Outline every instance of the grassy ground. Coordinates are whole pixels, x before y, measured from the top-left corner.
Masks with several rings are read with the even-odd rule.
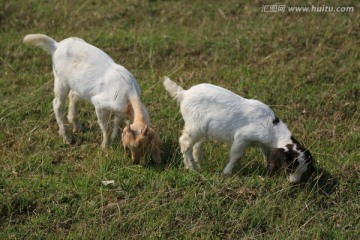
[[[333,6],[355,6],[355,13],[262,13],[262,1],[50,1],[1,1],[0,6],[0,77],[0,239],[141,239],[145,238],[178,239],[355,239],[359,234],[360,116],[359,112],[360,84],[360,27],[359,4],[355,1],[333,1]],[[53,84],[50,57],[41,50],[22,45],[22,37],[29,33],[44,33],[58,40],[73,36],[78,36],[109,53],[115,61],[127,67],[137,79],[143,91],[142,99],[148,108],[154,125],[164,142],[164,164],[158,168],[145,159],[141,166],[134,166],[129,158],[125,157],[118,141],[107,152],[100,149],[101,136],[92,105],[83,103],[80,119],[90,130],[76,136],[76,145],[66,146],[57,133],[57,127],[51,105]],[[206,145],[201,174],[184,171],[178,143],[183,123],[176,103],[166,93],[161,84],[163,75],[169,76],[186,88],[201,82],[208,82],[225,87],[245,97],[258,99],[268,104],[289,127],[295,136],[309,147],[316,160],[317,175],[307,182],[297,186],[291,186],[282,174],[270,177],[266,175],[265,164],[259,151],[249,150],[244,158],[240,160],[232,177],[222,178],[220,174],[228,159],[229,145],[210,141]],[[114,185],[102,186],[101,180],[116,180]],[[323,5],[308,0],[307,5]]]

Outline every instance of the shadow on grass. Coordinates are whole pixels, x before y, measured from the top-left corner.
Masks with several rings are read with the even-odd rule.
[[[312,195],[324,196],[326,198],[336,192],[339,183],[339,179],[333,176],[326,170],[322,168],[316,168],[314,172],[310,174],[305,172],[301,180],[301,182],[296,184],[292,184],[289,193],[291,195],[296,195],[301,192],[307,192]]]
[[[162,163],[159,165],[152,161],[150,156],[147,155],[146,158],[145,167],[154,168],[159,169],[157,170],[162,171],[167,168],[176,166],[177,167],[181,166],[182,162],[182,157],[179,148],[178,142],[171,140],[166,139],[167,140],[163,140],[162,146],[161,149],[161,153]]]
[[[310,173],[307,172],[303,174],[300,183],[292,184],[290,188],[292,193],[295,194],[299,192],[308,191],[318,194],[327,196],[336,191],[338,184],[338,178],[333,177],[328,171],[320,167],[316,167],[314,172]],[[145,165],[146,167],[155,168],[159,171],[163,171],[167,168],[173,168],[171,167],[181,168],[183,167],[182,156],[180,152],[179,146],[177,141],[165,140],[162,146],[162,162],[160,166],[155,164],[153,161],[150,161],[150,157],[148,157]],[[238,177],[259,175],[265,178],[275,175],[280,177],[287,181],[287,177],[284,171],[278,170],[275,174],[270,174],[267,169],[266,164],[262,161],[258,161],[246,159],[240,159],[233,172]]]
[[[248,176],[259,175],[264,177],[269,176],[268,172],[266,168],[266,164],[264,162],[252,160],[248,161],[247,159],[239,159],[239,160],[233,171],[236,175],[241,176]],[[248,162],[247,163],[247,164],[244,163]]]
[[[339,180],[335,177],[331,175],[328,171],[320,167],[316,167],[314,172],[305,172],[302,177],[300,183],[292,184],[291,189],[300,191],[304,191],[304,189],[307,189],[318,194],[325,195],[331,195],[337,188]],[[244,165],[237,166],[234,173],[240,177],[243,176],[251,176],[258,175],[264,177],[278,176],[284,178],[284,181],[287,181],[284,171],[279,170],[273,174],[270,174],[267,169],[265,164],[259,161],[250,161],[248,164]]]
[[[318,167],[319,168],[316,168],[314,173],[313,173],[309,176],[304,174],[304,179],[308,179],[307,181],[303,181],[299,184],[298,185],[302,187],[305,187],[319,194],[328,196],[335,192],[339,183],[339,179],[333,176],[326,170],[322,168]]]

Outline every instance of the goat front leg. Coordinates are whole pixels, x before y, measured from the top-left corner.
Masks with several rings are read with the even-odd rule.
[[[119,127],[120,125],[123,121],[123,117],[119,116],[120,115],[115,115],[114,117],[114,121],[113,130],[111,136],[111,140],[112,142],[117,139],[119,131]]]
[[[70,90],[69,95],[69,109],[67,117],[69,122],[72,123],[73,127],[73,132],[80,132],[84,130],[83,126],[82,125],[78,119],[78,111],[80,98],[74,91]]]
[[[184,132],[180,138],[179,141],[181,149],[181,152],[183,155],[185,167],[186,169],[195,170],[196,172],[197,168],[196,165],[193,159],[193,155],[192,152],[194,144],[197,142],[197,139],[195,138],[191,135],[185,132]]]
[[[247,146],[245,143],[245,141],[237,141],[235,140],[232,145],[231,147],[230,156],[230,160],[226,167],[224,169],[222,174],[225,175],[230,175],[237,161],[244,153]]]
[[[102,132],[102,136],[103,138],[101,146],[101,148],[106,149],[109,145],[110,141],[108,131],[110,116],[110,111],[107,110],[99,107],[95,107],[98,123]]]
[[[73,144],[74,140],[71,134],[69,134],[64,120],[64,106],[65,100],[69,92],[69,89],[65,88],[62,86],[57,78],[55,78],[54,89],[55,94],[55,98],[53,100],[53,108],[58,126],[59,126],[59,133],[63,138],[64,142],[68,144]]]
[[[200,169],[200,165],[203,158],[203,148],[204,142],[205,141],[201,140],[200,141],[196,143],[193,147],[193,155],[196,166],[199,171]]]
[[[264,157],[264,159],[267,163],[271,153],[271,148],[268,147],[264,145],[265,146],[261,146],[261,149],[260,147],[262,153]]]

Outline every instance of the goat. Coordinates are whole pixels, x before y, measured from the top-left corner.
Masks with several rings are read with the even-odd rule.
[[[124,128],[136,132],[142,132],[147,134],[134,134],[134,138],[147,138],[147,141],[141,141],[141,143],[152,144],[157,144],[152,150],[157,162],[161,161],[159,149],[161,142],[156,135],[154,130],[150,128],[150,117],[146,108],[141,102],[140,97],[141,91],[139,86],[132,74],[124,67],[115,63],[111,57],[101,50],[79,38],[73,37],[57,42],[53,39],[43,34],[29,34],[24,37],[23,42],[30,45],[37,46],[41,48],[51,55],[53,64],[54,84],[55,97],[53,101],[53,107],[60,134],[65,142],[69,144],[74,142],[73,136],[68,132],[64,119],[64,104],[67,96],[69,96],[69,104],[68,121],[72,123],[73,127],[73,132],[78,132],[84,130],[77,116],[79,99],[82,99],[91,103],[94,105],[98,123],[101,129],[103,138],[101,147],[104,148],[108,147],[110,142],[116,138],[118,134],[119,126],[122,121],[124,116],[133,119],[133,124]],[[110,138],[108,131],[111,114],[114,114],[114,128]],[[124,147],[132,148],[131,143],[123,141]],[[136,149],[144,149],[149,146],[138,144]],[[151,136],[147,133],[152,132]]]
[[[223,171],[223,175],[230,175],[238,159],[242,156],[247,148],[252,146],[260,148],[267,161],[268,168],[271,173],[281,167],[285,168],[290,182],[299,182],[303,173],[313,168],[313,160],[309,150],[300,145],[292,136],[286,125],[280,120],[268,106],[261,102],[256,100],[243,98],[228,90],[211,84],[202,84],[196,85],[187,90],[183,89],[170,79],[165,77],[163,83],[167,92],[178,101],[185,124],[183,132],[179,140],[181,150],[184,160],[185,168],[193,170],[197,170],[200,166],[200,162],[202,157],[203,141],[204,136],[215,140],[231,142],[230,160]]]

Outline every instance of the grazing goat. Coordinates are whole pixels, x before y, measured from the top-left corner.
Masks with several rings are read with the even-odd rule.
[[[232,92],[223,88],[209,84],[200,84],[185,90],[165,76],[164,85],[167,92],[179,102],[182,115],[185,122],[185,126],[179,141],[184,160],[185,167],[192,170],[196,170],[199,166],[202,156],[203,138],[208,137],[217,140],[231,142],[230,161],[224,169],[222,174],[226,175],[231,174],[236,162],[244,153],[245,149],[252,146],[259,147],[267,160],[268,169],[272,172],[281,167],[285,168],[290,182],[299,182],[302,174],[309,169],[313,169],[313,160],[309,150],[301,146],[291,135],[291,133],[283,122],[275,116],[272,110],[266,105],[259,101],[240,97]]]
[[[133,119],[133,124],[124,128],[125,131],[132,134],[137,143],[136,147],[132,146],[129,138],[123,139],[123,146],[132,149],[143,150],[151,145],[152,155],[156,157],[157,162],[161,161],[159,148],[161,143],[153,129],[150,128],[150,119],[149,114],[146,108],[141,102],[140,97],[141,91],[134,77],[127,69],[120,65],[115,63],[106,53],[94,46],[87,43],[82,39],[73,37],[57,42],[53,39],[43,34],[29,34],[24,37],[24,43],[40,47],[52,56],[54,80],[55,78],[54,87],[55,97],[53,101],[53,107],[60,134],[66,143],[73,143],[74,141],[72,136],[68,131],[64,121],[64,104],[67,96],[69,96],[69,106],[68,119],[73,125],[73,132],[83,131],[83,128],[77,117],[78,103],[80,99],[90,102],[94,105],[99,125],[101,129],[103,137],[101,147],[105,148],[109,145],[110,141],[115,139],[118,134],[119,126],[124,116]],[[114,114],[114,128],[110,139],[108,131],[111,114]],[[134,161],[138,163],[139,154],[132,154]]]

